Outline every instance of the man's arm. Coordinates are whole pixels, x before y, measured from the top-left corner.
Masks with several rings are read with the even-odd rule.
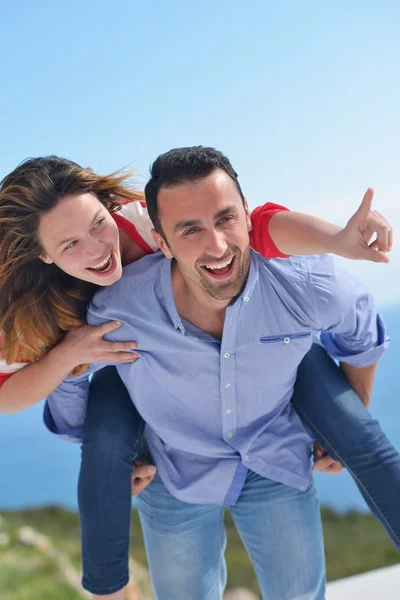
[[[376,363],[365,367],[356,367],[341,361],[340,366],[350,385],[359,397],[367,409],[369,407],[377,365]]]
[[[376,370],[376,364],[360,368],[344,363],[339,363],[351,386],[360,398],[364,405],[368,408],[372,391],[372,388]],[[322,447],[319,443],[316,443],[313,450],[314,463],[313,470],[319,472],[336,475],[341,473],[343,469],[342,465],[331,457]]]
[[[70,376],[59,385],[48,397],[45,402],[43,418],[45,425],[49,431],[61,439],[71,442],[77,443],[81,443],[83,438],[84,426],[89,390],[89,373],[86,372],[79,376]]]
[[[375,364],[365,367],[355,367],[349,364],[341,362],[340,366],[350,384],[367,409],[369,407],[373,383],[377,365]],[[314,463],[313,470],[319,472],[336,475],[341,473],[343,469],[342,465],[336,461],[317,443],[314,447]]]
[[[340,362],[341,367],[350,384],[365,406],[369,405],[377,363],[389,343],[384,324],[378,314],[372,297],[362,284],[340,269],[336,269],[332,257],[320,258],[319,265],[310,275],[313,283],[321,340],[331,357]],[[336,475],[342,471],[342,466],[336,462],[317,444],[314,450],[314,470]]]
[[[49,431],[61,439],[69,442],[78,443],[82,443],[84,432],[84,426],[90,381],[87,373],[76,377],[70,377],[66,380],[55,390],[50,395],[47,399],[45,404],[43,417],[45,425]],[[155,467],[146,463],[145,459],[136,459],[134,462],[134,471],[132,477],[131,491],[133,496],[137,496],[154,478],[156,471]]]
[[[363,284],[335,265],[334,259],[329,256],[314,256],[305,260],[304,264],[307,268],[311,284],[310,292],[315,304],[316,329],[320,331],[320,338],[322,344],[333,359],[359,369],[375,365],[383,354],[389,343],[384,324],[378,313],[373,297]],[[367,402],[370,391],[370,386],[372,379],[372,370],[360,371],[352,371],[353,379],[358,372],[356,384]]]
[[[315,303],[317,328],[321,332],[320,337],[322,344],[333,359],[338,361],[351,386],[360,398],[365,406],[369,406],[377,363],[388,346],[389,342],[385,326],[377,311],[373,297],[361,283],[349,275],[342,269],[336,267],[332,257],[313,257],[307,261]]]
[[[367,409],[369,407],[373,383],[377,365],[375,364],[365,367],[355,367],[349,364],[341,362],[340,366],[350,384]],[[339,474],[343,469],[342,465],[327,454],[320,444],[316,444],[314,448],[314,466],[312,470],[329,474]]]

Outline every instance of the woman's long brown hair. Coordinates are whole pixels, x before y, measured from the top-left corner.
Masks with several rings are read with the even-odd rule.
[[[144,201],[143,192],[136,190],[132,179],[133,171],[118,171],[104,177],[71,161],[53,156],[27,159],[0,182],[0,331],[3,337],[2,354],[9,364],[18,361],[23,354],[24,360],[31,362],[60,342],[71,328],[84,324],[88,302],[97,288],[95,284],[74,278],[61,270],[54,264],[46,264],[39,257],[42,251],[38,235],[39,224],[41,216],[53,209],[62,198],[70,194],[92,192],[112,212],[120,208],[119,202]]]

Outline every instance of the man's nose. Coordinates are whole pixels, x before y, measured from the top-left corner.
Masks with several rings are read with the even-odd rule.
[[[226,241],[224,233],[219,231],[213,231],[208,234],[206,252],[209,254],[214,256],[218,258],[222,257],[225,253],[228,247]]]

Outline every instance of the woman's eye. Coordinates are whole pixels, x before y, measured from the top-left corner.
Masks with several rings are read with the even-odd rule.
[[[73,248],[77,243],[77,241],[73,241],[65,247],[64,250],[67,250]]]
[[[105,217],[103,217],[99,219],[97,223],[96,223],[94,228],[96,228],[102,225],[105,220]]]

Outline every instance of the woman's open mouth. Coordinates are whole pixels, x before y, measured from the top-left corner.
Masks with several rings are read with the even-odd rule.
[[[90,271],[90,272],[102,277],[109,276],[115,269],[116,265],[116,261],[112,251],[102,262],[101,262],[91,267],[87,267],[86,270]]]

